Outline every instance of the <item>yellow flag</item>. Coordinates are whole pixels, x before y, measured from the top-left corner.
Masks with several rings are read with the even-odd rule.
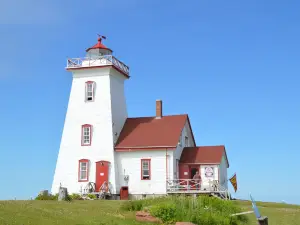
[[[229,179],[236,193],[237,189],[237,181],[236,174],[235,174]]]

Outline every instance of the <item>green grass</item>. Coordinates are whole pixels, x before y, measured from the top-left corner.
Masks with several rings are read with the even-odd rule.
[[[64,225],[132,225],[146,224],[135,221],[135,212],[120,212],[120,201],[102,201],[98,200],[94,201],[85,201],[59,202],[49,200],[51,201],[0,201],[0,225],[53,225],[57,224]]]
[[[146,224],[135,221],[135,212],[124,211],[121,208],[122,201],[102,201],[76,201],[68,202],[46,201],[0,201],[0,225],[53,225],[57,224],[68,225],[132,225]],[[259,203],[257,204],[262,215],[268,216],[271,225],[300,225],[300,206],[272,203]],[[251,210],[251,206],[250,202],[242,201],[235,202],[245,211]],[[248,216],[250,220],[248,224],[251,225],[257,224],[253,213]]]
[[[298,205],[293,205],[277,203],[257,202],[257,205],[261,214],[268,217],[269,223],[271,225],[299,225],[300,223],[300,206]],[[238,201],[237,204],[241,206],[243,210],[243,211],[247,211],[252,210],[251,203],[248,201]],[[254,213],[248,215],[249,221],[249,225],[257,225],[257,224]]]

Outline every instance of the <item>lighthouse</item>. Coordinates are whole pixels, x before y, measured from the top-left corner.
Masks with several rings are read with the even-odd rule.
[[[97,43],[86,50],[86,56],[81,58],[71,58],[67,59],[67,63],[66,70],[72,74],[72,84],[64,126],[54,176],[51,193],[58,193],[60,186],[67,187],[70,193],[80,193],[90,182],[95,184],[97,191],[106,182],[110,184],[110,191],[114,194],[118,185],[116,159],[114,148],[127,117],[127,113],[124,89],[124,84],[125,80],[129,79],[129,67],[112,55],[113,51],[102,43],[105,37],[99,35]]]

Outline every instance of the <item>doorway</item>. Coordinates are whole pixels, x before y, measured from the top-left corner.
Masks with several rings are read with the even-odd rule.
[[[190,179],[194,179],[193,178],[197,171],[199,172],[199,168],[194,168],[196,167],[190,169],[190,177],[191,175]]]
[[[106,182],[108,183],[109,175],[109,168],[110,162],[106,161],[98,161],[100,162],[96,162],[96,192],[100,192],[99,191],[103,183]]]

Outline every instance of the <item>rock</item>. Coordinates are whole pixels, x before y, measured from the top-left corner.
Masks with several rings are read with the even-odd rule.
[[[178,222],[174,225],[196,225],[196,224],[189,222]]]
[[[137,213],[136,211],[136,219],[137,221],[148,222],[161,223],[163,222],[159,219],[150,215],[150,213],[142,211],[138,211]]]
[[[58,201],[66,201],[68,196],[67,188],[61,187],[59,189]]]

